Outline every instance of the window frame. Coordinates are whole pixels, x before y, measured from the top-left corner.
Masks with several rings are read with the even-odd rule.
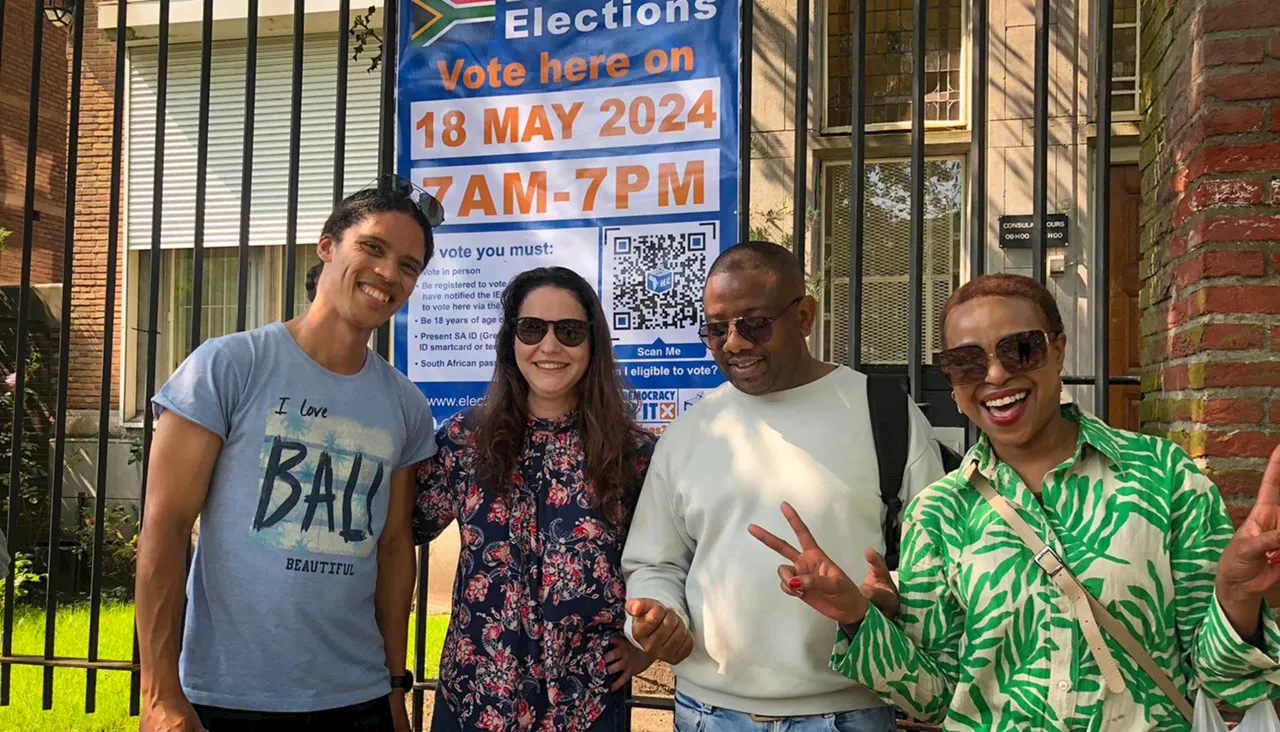
[[[160,332],[164,344],[157,349],[157,390],[183,360],[172,358],[173,350],[186,351],[190,322],[180,323],[181,308],[190,306],[189,302],[176,302],[175,295],[182,280],[176,277],[179,267],[175,254],[194,251],[187,246],[161,249]],[[249,266],[247,329],[283,320],[283,300],[286,260],[285,245],[251,247],[249,255],[262,257],[257,266]],[[134,367],[130,371],[128,398],[122,404],[122,423],[128,426],[141,426],[143,417],[140,389],[145,356],[142,351],[146,343],[139,335],[143,330],[135,321],[144,314],[138,312],[126,323],[131,339],[128,346]],[[317,258],[314,245],[299,243],[294,264],[297,268],[294,317],[302,315],[309,304],[305,294],[305,272]],[[144,289],[149,287],[149,266],[144,266],[143,259],[151,250],[139,249],[130,252],[127,270],[135,273],[133,286],[129,291],[129,300],[141,309]],[[219,247],[205,250],[207,256],[210,251],[238,252],[237,248]],[[252,318],[254,306],[261,314],[260,318]],[[168,363],[159,362],[162,353],[168,355]],[[203,334],[205,339],[211,338],[207,330]]]
[[[972,96],[971,80],[972,48],[972,16],[968,0],[960,0],[961,18],[960,71],[961,75],[960,104],[959,120],[925,120],[925,130],[971,130]],[[820,14],[813,25],[820,34],[821,55],[818,60],[821,66],[820,135],[849,135],[852,131],[852,124],[832,125],[830,121],[831,78],[829,19],[829,6],[832,0],[824,0],[819,4]],[[896,132],[910,131],[912,127],[911,120],[901,122],[879,123],[867,123],[864,129],[869,133]],[[861,2],[865,0],[851,0],[851,2]]]
[[[1140,121],[1142,117],[1141,102],[1141,84],[1142,26],[1142,8],[1140,0],[1133,0],[1137,5],[1134,23],[1120,23],[1113,21],[1111,27],[1113,62],[1114,66],[1115,53],[1114,38],[1116,30],[1133,28],[1135,32],[1135,51],[1134,66],[1138,73],[1132,77],[1114,77],[1111,69],[1105,70],[1111,79],[1112,105],[1112,122]],[[1131,93],[1134,99],[1134,110],[1116,111],[1114,102],[1117,80],[1127,83],[1125,93]],[[1097,119],[1097,92],[1092,95],[1093,117]],[[1098,4],[1094,4],[1095,19],[1100,15]],[[1095,58],[1097,58],[1096,49],[1097,43],[1095,40]],[[1095,28],[1100,24],[1095,20]]]
[[[926,152],[925,162],[940,161],[957,161],[960,165],[959,178],[961,187],[960,194],[959,244],[952,275],[955,288],[965,283],[971,276],[968,267],[969,254],[972,243],[970,236],[970,161],[967,153],[951,152]],[[827,289],[840,282],[850,284],[850,277],[832,277],[818,291],[818,315],[812,340],[812,348],[816,356],[833,363],[834,343],[830,341]],[[834,168],[851,168],[850,160],[833,159],[821,161],[817,197],[826,207],[829,190],[829,171]],[[829,229],[830,212],[824,209],[820,217],[818,233],[820,237],[816,264],[819,272],[824,271],[828,262],[827,245],[832,233]],[[865,165],[877,165],[893,163],[910,163],[910,156],[892,155],[866,159]],[[936,326],[926,311],[923,324],[926,341],[931,338]],[[930,276],[926,273],[924,277],[924,294],[927,301]],[[866,365],[895,367],[899,364],[862,362]],[[927,365],[931,363],[932,355],[925,350],[922,361]],[[879,277],[883,281],[896,281],[898,277]]]
[[[132,306],[122,325],[125,330],[126,365],[121,393],[120,420],[125,427],[138,427],[142,425],[146,406],[142,401],[142,381],[145,377],[146,341],[142,336],[145,325],[136,321],[142,316],[143,298],[149,288],[149,263],[142,261],[151,251],[139,249],[129,252],[125,270],[132,275],[132,285],[126,288],[127,303]],[[175,343],[184,350],[190,332],[179,328],[179,304],[175,300],[179,280],[174,277],[179,265],[172,253],[194,251],[189,246],[161,249],[158,333],[163,340],[157,347],[156,390],[162,386],[183,359],[168,359],[174,363],[162,363],[161,359]],[[248,283],[250,310],[254,304],[262,314],[261,325],[280,319],[283,287],[283,246],[251,248],[250,255],[259,254],[262,260],[258,267],[250,267],[250,279]],[[248,328],[256,327],[250,318]],[[211,336],[204,332],[206,341]]]

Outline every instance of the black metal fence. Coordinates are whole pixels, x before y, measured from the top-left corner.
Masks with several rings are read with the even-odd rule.
[[[65,469],[72,298],[75,272],[78,146],[85,32],[85,0],[74,0],[71,40],[61,326],[58,342],[54,454],[49,506],[44,651],[40,656],[13,654],[15,582],[5,583],[0,682],[0,706],[11,703],[11,672],[14,664],[43,667],[43,709],[53,707],[54,668],[83,668],[87,674],[86,713],[96,710],[98,672],[117,671],[131,675],[130,711],[139,710],[139,675],[136,634],[132,660],[103,660],[99,657],[105,513],[108,495],[108,438],[110,426],[117,280],[120,234],[126,74],[127,0],[115,5],[115,65],[105,306],[101,328],[102,350],[88,645],[86,658],[56,657],[59,561]],[[16,333],[6,536],[15,536],[23,441],[29,438],[24,399],[31,331],[32,261],[42,49],[46,24],[43,3],[34,3],[34,17],[6,17],[0,0],[0,23],[28,24],[32,40],[21,269]],[[923,296],[926,53],[912,54],[910,313],[908,380],[913,399],[924,402]],[[863,210],[867,133],[865,123],[866,1],[854,3],[851,147],[849,365],[861,368]],[[145,393],[149,399],[156,387],[164,173],[171,0],[160,0],[154,160],[155,191],[152,204],[146,328]],[[988,0],[971,0],[972,106],[970,272],[985,272],[987,163]],[[210,76],[215,0],[203,1],[193,260],[193,309],[188,344],[192,350],[201,342],[207,177],[210,141]],[[1032,258],[1034,277],[1045,280],[1049,79],[1049,0],[1036,0],[1035,97]],[[247,323],[259,14],[259,0],[248,0],[236,322],[241,331]],[[1096,74],[1097,138],[1094,190],[1094,283],[1107,283],[1111,106],[1111,37],[1101,32],[1098,42],[1101,72]],[[304,0],[294,0],[287,237],[282,311],[287,319],[294,310],[303,72]],[[806,262],[806,210],[798,203],[808,199],[809,20],[814,0],[796,0],[797,24],[793,239],[796,255]],[[384,5],[382,35],[379,173],[393,171],[397,3]],[[1108,415],[1108,385],[1138,383],[1133,377],[1108,377],[1108,311],[1103,293],[1093,308],[1094,374],[1066,377],[1066,384],[1094,386],[1095,413]],[[343,197],[350,34],[339,31],[333,202]],[[427,568],[425,554],[419,566],[414,642],[417,677],[425,676]],[[741,115],[740,239],[746,237],[750,207],[750,113]],[[743,6],[741,73],[744,109],[751,109],[753,5]],[[145,502],[147,469],[153,425],[150,410],[143,410],[141,502]],[[925,49],[928,0],[914,0],[914,49]],[[414,729],[422,729],[424,696],[436,683],[423,679],[412,693]],[[631,697],[633,708],[671,709],[667,698]],[[1113,0],[1098,0],[1099,28],[1110,29]],[[376,334],[376,349],[386,357],[391,342],[386,327]],[[341,0],[337,17],[350,23],[350,0]]]

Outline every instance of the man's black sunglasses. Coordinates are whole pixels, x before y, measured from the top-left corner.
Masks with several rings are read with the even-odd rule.
[[[699,336],[703,343],[712,351],[720,351],[727,341],[731,325],[746,342],[758,344],[768,341],[772,335],[772,326],[774,322],[804,298],[802,296],[796,298],[774,316],[747,316],[728,321],[708,322],[699,327]]]
[[[433,229],[443,224],[445,217],[443,206],[436,198],[409,180],[394,174],[384,174],[362,190],[367,191],[374,190],[406,198],[415,204]]]

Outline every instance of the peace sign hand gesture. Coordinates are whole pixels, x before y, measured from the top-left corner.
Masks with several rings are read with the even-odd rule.
[[[1253,509],[1234,535],[1219,561],[1216,588],[1217,596],[1228,618],[1241,637],[1250,638],[1257,634],[1260,606],[1262,598],[1280,591],[1280,446],[1273,451],[1263,478]]]
[[[850,625],[860,622],[866,614],[868,601],[853,581],[820,548],[807,526],[790,505],[784,502],[781,510],[790,525],[800,546],[799,550],[758,525],[752,524],[747,528],[751,535],[790,562],[778,568],[782,592],[798,598],[823,615],[843,625]]]

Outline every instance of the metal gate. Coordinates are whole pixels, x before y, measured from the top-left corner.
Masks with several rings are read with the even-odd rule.
[[[32,465],[22,457],[52,429],[52,466],[48,479],[47,565],[43,655],[13,654],[15,582],[5,583],[0,678],[0,706],[11,703],[11,672],[14,664],[43,667],[43,708],[52,708],[54,668],[83,668],[87,676],[86,713],[95,711],[99,671],[131,675],[130,713],[139,710],[139,679],[136,634],[132,660],[101,660],[99,654],[105,516],[108,494],[108,451],[116,330],[128,326],[115,320],[122,218],[128,1],[115,5],[114,105],[112,111],[106,299],[100,331],[104,357],[100,375],[89,625],[87,657],[69,658],[55,656],[59,577],[70,571],[56,550],[65,538],[62,510],[66,479],[68,389],[75,260],[78,171],[86,0],[48,0],[18,5],[31,14],[5,13],[7,2],[0,0],[0,21],[32,32],[20,273],[11,355],[14,368],[9,426],[8,506],[16,506]],[[49,18],[71,18],[60,330],[46,333],[32,316],[33,225],[36,220],[37,139],[40,135],[41,60]],[[924,404],[923,306],[926,53],[912,53],[908,380],[913,399]],[[172,0],[158,0],[159,17],[158,78],[154,124],[154,193],[151,209],[146,321],[145,396],[156,390],[162,242],[166,112]],[[201,342],[207,184],[211,130],[210,72],[214,39],[214,0],[203,0],[191,303],[190,332],[175,335],[191,350]],[[971,272],[985,272],[988,0],[970,0],[972,49]],[[1049,13],[1056,0],[1035,0],[1033,229],[1032,256],[1034,277],[1045,280],[1049,90]],[[287,190],[281,191],[287,212],[282,313],[286,319],[295,312],[297,223],[300,200],[301,125],[303,90],[304,0],[294,0]],[[256,61],[259,51],[259,0],[248,0],[243,149],[235,319],[237,330],[247,327],[255,127]],[[1094,182],[1094,280],[1107,283],[1111,106],[1111,74],[1101,72],[1095,80],[1098,130]],[[796,0],[798,42],[795,93],[795,202],[807,201],[807,157],[810,15],[814,0]],[[391,1],[382,9],[378,173],[393,171],[397,6]],[[851,175],[849,258],[851,265],[848,366],[862,368],[863,176]],[[851,46],[852,80],[851,171],[861,171],[866,163],[865,88],[867,1],[854,0]],[[47,424],[35,424],[28,414],[29,357],[36,337],[57,343],[56,407]],[[1108,385],[1138,383],[1134,377],[1108,377],[1108,308],[1093,307],[1094,372],[1065,378],[1065,384],[1094,386],[1095,414],[1108,415]],[[338,32],[333,203],[343,198],[347,146],[348,76],[352,33]],[[423,676],[426,649],[427,561],[419,561],[416,626],[413,630],[417,676]],[[740,211],[750,212],[751,118],[742,114]],[[914,0],[912,49],[925,49],[929,0]],[[806,210],[795,205],[792,240],[797,257],[807,262]],[[147,465],[151,447],[152,413],[143,409],[141,501],[145,501]],[[435,688],[435,680],[421,680],[412,693],[414,729],[422,729],[424,693]],[[741,60],[744,108],[750,109],[752,78],[750,51]],[[742,48],[753,47],[753,3],[743,6]],[[670,698],[632,697],[629,703],[637,708],[672,709]],[[1099,34],[1100,69],[1111,69],[1111,35]],[[1098,0],[1099,27],[1110,29],[1114,0]],[[376,348],[385,358],[391,341],[386,326],[376,334]],[[11,539],[19,527],[19,511],[9,510],[4,529]],[[340,0],[336,13],[350,32],[351,2]],[[0,47],[0,67],[16,62],[12,51]],[[747,238],[748,216],[740,215],[739,240]]]

